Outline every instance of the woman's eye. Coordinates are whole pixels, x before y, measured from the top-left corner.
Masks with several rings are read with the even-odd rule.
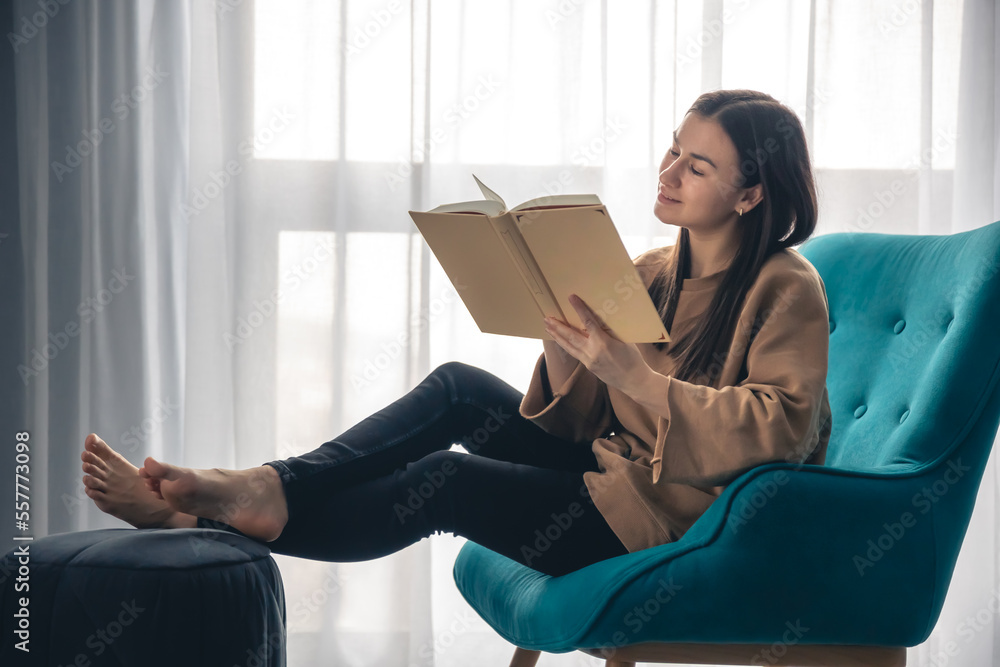
[[[675,158],[681,155],[676,150],[670,149],[668,153]],[[698,171],[691,166],[690,169],[692,173],[698,176],[704,175],[703,173]]]

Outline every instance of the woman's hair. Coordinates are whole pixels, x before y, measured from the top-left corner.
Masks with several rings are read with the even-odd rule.
[[[739,246],[704,316],[688,334],[670,342],[669,354],[677,359],[674,377],[711,386],[716,382],[723,365],[714,359],[718,351],[732,338],[744,298],[766,260],[775,252],[804,242],[815,230],[817,211],[816,192],[804,133],[800,122],[794,113],[769,95],[751,90],[719,90],[700,95],[687,112],[718,123],[733,142],[738,156],[740,186],[746,188],[761,183],[763,197],[756,207],[742,215],[739,226],[742,233]],[[688,229],[682,227],[672,253],[673,271],[667,270],[669,263],[653,278],[648,290],[667,330],[671,329],[683,280],[689,276],[691,263]],[[653,343],[660,352],[667,343]]]

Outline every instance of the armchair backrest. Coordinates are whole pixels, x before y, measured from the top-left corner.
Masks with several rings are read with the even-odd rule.
[[[843,233],[809,239],[799,250],[814,265],[824,279],[830,308],[831,329],[827,383],[833,423],[826,461],[827,466],[892,476],[916,476],[920,495],[913,495],[913,514],[928,513],[934,527],[933,545],[910,544],[916,558],[928,558],[934,572],[933,580],[920,582],[928,604],[926,625],[916,636],[919,643],[928,637],[939,617],[971,517],[982,476],[1000,424],[1000,221],[978,229],[946,236]]]
[[[842,233],[812,238],[798,248],[822,275],[828,296],[831,325],[827,384],[833,423],[825,465],[841,468],[885,472],[921,469],[940,460],[959,444],[993,391],[1000,366],[1000,221],[975,230],[943,236]],[[992,440],[977,455],[984,459]]]

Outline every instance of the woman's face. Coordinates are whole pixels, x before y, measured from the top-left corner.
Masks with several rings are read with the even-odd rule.
[[[660,163],[657,198],[654,207],[654,215],[663,222],[697,231],[712,231],[732,222],[738,215],[737,210],[742,206],[745,213],[751,206],[740,200],[746,191],[736,185],[741,182],[736,148],[727,134],[719,124],[693,113],[687,113],[674,134],[674,141]]]

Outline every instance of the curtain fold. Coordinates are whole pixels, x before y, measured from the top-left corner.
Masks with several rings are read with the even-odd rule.
[[[1000,220],[1000,171],[996,170],[1000,153],[997,99],[999,71],[998,67],[997,36],[1000,32],[1000,14],[994,2],[983,0],[966,0],[962,9],[957,115],[954,149],[953,195],[951,216],[931,218],[931,234],[952,234],[980,227],[987,220]],[[986,466],[973,513],[939,620],[930,638],[923,645],[908,650],[909,665],[936,667],[945,664],[1000,665],[1000,474],[997,464],[998,437]]]
[[[523,391],[540,348],[536,341],[481,335],[405,212],[478,197],[472,172],[513,204],[547,194],[595,191],[607,204],[631,254],[672,243],[677,233],[652,217],[657,165],[679,120],[698,94],[716,87],[762,89],[796,109],[807,128],[820,197],[819,234],[847,231],[949,235],[1000,220],[998,62],[999,14],[992,0],[851,3],[737,0],[539,3],[527,0],[378,2],[291,0],[76,0],[39,19],[38,0],[15,0],[11,25],[17,138],[18,247],[24,259],[23,353],[7,378],[27,407],[26,424],[33,436],[35,534],[123,526],[97,510],[83,492],[79,456],[86,433],[97,432],[137,466],[149,455],[192,467],[244,468],[311,450],[402,395],[442,362],[460,360],[483,367]],[[512,650],[466,604],[454,586],[450,568],[464,539],[441,533],[378,561],[336,564],[277,557],[285,581],[291,664],[428,665],[504,664]],[[1000,664],[996,600],[1000,598],[1000,480],[994,448],[941,618],[927,643],[909,650],[909,665],[939,667],[949,649],[959,651],[949,664]],[[548,664],[600,664],[579,654],[546,655]],[[0,263],[11,245],[0,235]]]

